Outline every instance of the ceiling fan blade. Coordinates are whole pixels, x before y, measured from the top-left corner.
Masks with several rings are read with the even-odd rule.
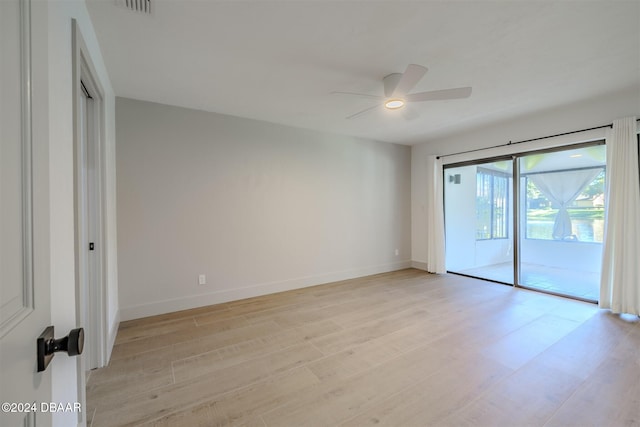
[[[353,119],[361,116],[377,108],[380,108],[380,105],[377,105],[370,107],[351,115],[346,117],[346,119]]]
[[[402,76],[402,73],[393,73],[385,76],[383,80],[384,90],[385,97],[391,97],[399,82]]]
[[[456,88],[432,91],[416,93],[407,95],[404,99],[408,102],[419,102],[424,101],[439,100],[458,99],[467,98],[471,95],[472,91],[472,87],[462,87],[460,88]]]
[[[401,77],[390,97],[400,97],[406,95],[410,90],[414,88],[416,84],[420,81],[427,71],[427,68],[416,64],[409,64],[407,68]]]
[[[363,97],[371,99],[375,99],[379,100],[383,99],[383,97],[374,95],[358,93],[350,92],[334,91],[330,93],[333,95],[343,95],[354,96]]]

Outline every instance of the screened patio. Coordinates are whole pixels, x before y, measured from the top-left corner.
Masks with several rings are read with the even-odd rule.
[[[446,263],[448,271],[514,285],[514,243],[518,244],[519,277],[516,283],[521,286],[592,301],[598,301],[602,251],[604,216],[605,149],[603,145],[588,145],[583,147],[523,155],[515,159],[498,159],[487,162],[450,167],[445,170],[445,201]],[[519,203],[514,203],[514,161],[519,162],[517,166]]]

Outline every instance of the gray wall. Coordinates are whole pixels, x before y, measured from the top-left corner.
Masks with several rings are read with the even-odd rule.
[[[410,147],[298,129],[252,120],[122,98],[116,98],[119,289],[121,317],[128,319],[408,267],[411,257],[410,175],[411,171]],[[198,274],[206,274],[207,285],[198,285]]]

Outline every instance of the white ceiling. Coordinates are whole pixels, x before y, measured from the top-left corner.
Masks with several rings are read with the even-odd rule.
[[[640,85],[640,1],[328,1],[219,1],[153,0],[153,13],[150,17],[116,6],[117,0],[88,0],[88,7],[116,95],[278,123],[293,126],[405,144],[419,143],[433,138]],[[429,71],[413,92],[472,85],[473,93],[469,99],[412,104],[419,117],[413,121],[383,110],[348,121],[344,117],[375,104],[366,99],[330,94],[336,90],[382,95],[382,78],[389,73],[403,72],[409,62],[429,67]]]

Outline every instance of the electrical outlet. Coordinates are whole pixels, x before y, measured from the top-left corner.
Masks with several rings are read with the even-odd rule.
[[[198,277],[198,284],[201,285],[205,285],[206,283],[206,275],[204,274],[200,274]]]
[[[395,249],[395,256],[398,256],[399,254],[399,249]]]

